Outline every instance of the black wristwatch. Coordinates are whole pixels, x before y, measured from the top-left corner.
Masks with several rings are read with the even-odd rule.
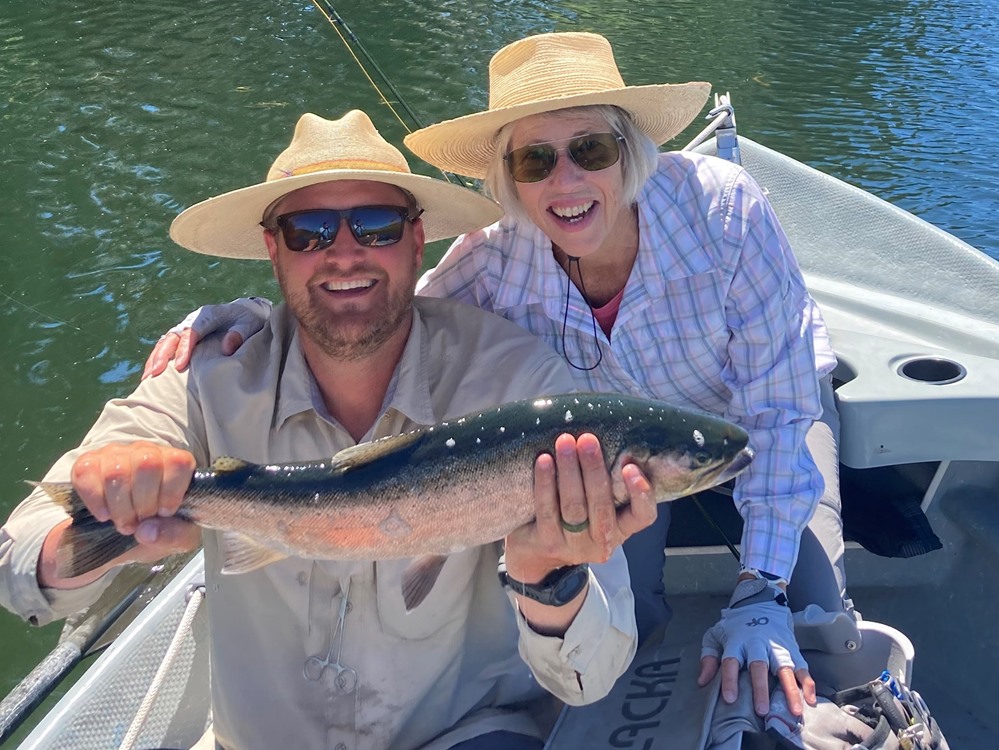
[[[504,558],[500,558],[498,569],[499,580],[506,589],[549,606],[563,606],[576,598],[588,582],[588,564],[561,567],[552,571],[536,584],[526,584],[511,577],[507,572]]]

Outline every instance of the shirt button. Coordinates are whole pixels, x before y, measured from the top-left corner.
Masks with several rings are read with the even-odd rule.
[[[300,571],[297,575],[297,581],[300,586],[305,586],[307,582],[307,577],[305,571]]]
[[[341,742],[335,745],[335,750],[347,750],[347,746],[345,743]]]

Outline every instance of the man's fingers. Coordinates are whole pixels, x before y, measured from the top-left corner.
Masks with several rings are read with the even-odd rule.
[[[158,515],[164,517],[173,515],[179,508],[190,484],[196,465],[194,457],[190,452],[180,449],[163,447],[162,452],[163,470],[158,501]]]
[[[630,503],[617,511],[617,521],[622,534],[627,538],[647,527],[655,521],[658,513],[658,508],[652,486],[639,467],[633,464],[628,464],[622,468],[622,474],[629,497]]]
[[[536,526],[537,532],[540,538],[550,549],[560,543],[562,537],[561,518],[559,503],[555,462],[554,458],[548,454],[540,454],[536,460],[534,478]]]
[[[769,672],[768,663],[764,661],[752,661],[749,665],[749,670],[753,696],[753,702],[756,713],[760,716],[765,716],[769,711],[770,704],[769,699]]]
[[[189,551],[198,547],[201,541],[200,529],[194,524],[175,518],[154,518],[144,520],[137,525],[135,537],[138,542],[150,550],[148,557],[149,561],[155,561],[168,554],[184,551]]]
[[[158,448],[150,445],[146,450],[139,449],[130,453],[132,479],[131,484],[131,504],[137,521],[157,515],[159,508],[159,496],[163,473],[163,466]]]
[[[590,433],[585,433],[576,440],[579,462],[585,494],[586,510],[591,538],[601,546],[605,557],[609,558],[614,546],[622,541],[617,526],[616,509],[613,502],[610,477],[598,438]]]
[[[101,455],[101,472],[103,476],[103,492],[110,519],[121,534],[132,534],[138,521],[132,501],[132,465],[131,458],[126,451],[117,446],[109,446]]]
[[[104,492],[104,481],[100,456],[93,453],[86,453],[75,462],[71,470],[71,482],[87,508],[97,521],[104,522],[111,520],[111,514],[108,508]]]
[[[557,488],[561,521],[570,527],[586,526],[578,531],[572,531],[563,527],[565,539],[569,544],[590,536],[589,525],[592,521],[589,514],[576,440],[572,435],[562,434],[555,441],[555,456],[557,471]]]

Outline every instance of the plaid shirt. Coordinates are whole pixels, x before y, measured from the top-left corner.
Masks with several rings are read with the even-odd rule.
[[[419,294],[454,298],[497,313],[541,337],[574,364],[587,368],[597,362],[597,344],[603,353],[598,366],[589,370],[573,369],[579,389],[633,394],[705,410],[728,418],[748,430],[757,459],[736,481],[734,500],[745,521],[742,542],[742,564],[788,578],[797,555],[800,532],[810,518],[823,489],[823,481],[805,445],[805,433],[821,411],[817,379],[836,365],[822,318],[807,291],[789,243],[760,187],[742,168],[722,160],[697,154],[663,153],[658,170],[646,184],[637,200],[640,246],[609,340],[594,323],[589,306],[553,258],[550,240],[533,223],[506,218],[485,229],[458,238],[438,265],[420,279]]]

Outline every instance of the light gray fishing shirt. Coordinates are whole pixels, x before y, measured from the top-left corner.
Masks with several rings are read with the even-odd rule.
[[[444,748],[487,731],[506,729],[538,735],[538,729],[525,705],[549,691],[570,704],[589,703],[605,695],[630,663],[635,650],[634,606],[624,557],[619,548],[608,563],[593,567],[584,606],[563,638],[540,636],[527,625],[497,581],[499,542],[451,555],[426,601],[407,615],[399,581],[408,561],[342,562],[290,558],[247,574],[222,576],[218,534],[204,533],[210,627],[213,707],[215,736],[229,750],[290,747],[362,750]],[[65,480],[78,453],[110,442],[148,439],[191,450],[201,466],[227,454],[258,464],[325,459],[355,442],[328,414],[305,361],[289,310],[279,305],[265,328],[230,357],[221,356],[217,338],[199,347],[188,373],[178,373],[171,367],[160,377],[144,380],[130,397],[110,402],[80,448],[62,457],[45,479]],[[382,414],[364,440],[392,435],[513,400],[573,391],[575,384],[562,359],[543,342],[501,318],[453,301],[418,299],[412,331],[385,398]],[[0,603],[39,624],[68,615],[96,598],[102,583],[74,591],[39,590],[34,574],[43,538],[66,515],[36,492],[16,509],[0,535]],[[337,687],[332,666],[315,682],[302,676],[307,658],[327,656],[348,579],[349,593],[340,661],[357,672],[357,687],[347,693]]]

